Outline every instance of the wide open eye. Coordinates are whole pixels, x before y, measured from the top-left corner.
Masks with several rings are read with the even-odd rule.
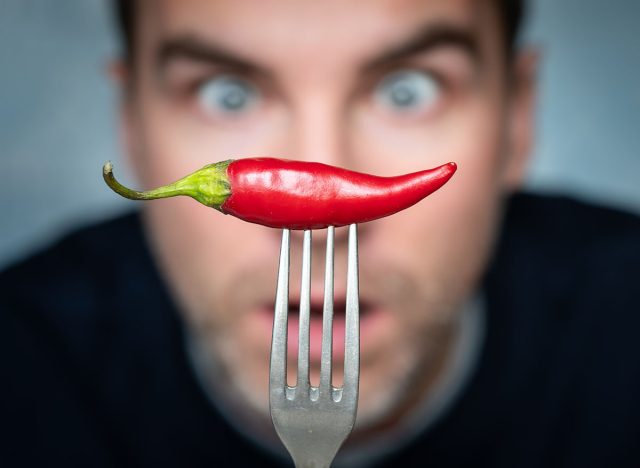
[[[205,82],[199,87],[197,96],[198,104],[205,113],[217,115],[223,114],[229,114],[238,115],[248,111],[257,104],[259,97],[258,90],[250,83],[243,79],[227,75],[223,75],[211,79]]]
[[[386,112],[392,112],[409,113],[413,114],[426,112],[436,105],[440,97],[441,89],[439,82],[430,74],[426,72],[414,70],[402,70],[390,74],[384,77],[377,86],[375,90],[374,98],[377,104],[383,108]]]

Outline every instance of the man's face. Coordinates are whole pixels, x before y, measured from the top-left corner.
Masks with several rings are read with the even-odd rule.
[[[455,160],[460,170],[444,188],[405,212],[360,226],[361,380],[358,422],[364,428],[390,423],[424,393],[445,363],[448,349],[455,338],[458,312],[475,292],[491,251],[504,194],[517,183],[528,139],[528,95],[517,86],[518,75],[510,82],[495,2],[467,0],[252,0],[238,1],[166,0],[142,3],[137,16],[134,64],[128,75],[128,98],[123,109],[129,152],[144,187],[166,184],[209,163],[232,158],[267,156],[320,162],[383,176],[412,172]],[[153,202],[145,206],[146,223],[155,253],[195,340],[201,344],[218,375],[218,383],[247,402],[255,414],[268,417],[268,364],[280,231],[243,222],[182,198]],[[312,359],[319,360],[325,232],[317,231],[313,240],[312,319]],[[300,247],[296,244],[291,257],[290,382],[295,375],[296,303],[299,289]],[[345,298],[346,231],[336,230],[336,304]],[[335,359],[342,358],[343,313],[338,305],[335,322]]]

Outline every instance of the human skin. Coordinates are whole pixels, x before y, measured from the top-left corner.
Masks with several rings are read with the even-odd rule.
[[[247,0],[243,1],[161,0],[140,2],[132,60],[114,67],[123,89],[122,127],[129,158],[144,189],[166,184],[213,161],[250,156],[270,156],[320,162],[362,172],[387,176],[407,173],[455,160],[459,166],[456,176],[438,192],[404,212],[359,226],[361,325],[361,377],[356,439],[396,427],[427,395],[447,363],[447,357],[456,339],[461,309],[476,293],[498,231],[504,198],[520,185],[531,140],[534,54],[520,51],[512,60],[506,56],[498,15],[493,2],[468,0]],[[259,436],[269,433],[268,392],[268,364],[280,231],[224,217],[186,198],[149,202],[144,208],[145,226],[153,251],[186,322],[198,371],[205,384],[248,429]],[[324,231],[314,232],[311,305],[316,311],[322,306]],[[336,300],[344,299],[346,270],[346,229],[337,229],[335,242]],[[291,304],[295,304],[299,288],[300,250],[298,233],[293,234]],[[320,316],[312,318],[312,381],[318,378]],[[335,355],[338,374],[344,321],[338,307],[335,325]],[[295,375],[296,318],[290,317],[290,382]],[[394,95],[391,75],[399,79],[401,91]]]

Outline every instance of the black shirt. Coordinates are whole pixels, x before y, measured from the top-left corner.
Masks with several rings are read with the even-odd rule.
[[[519,195],[510,200],[498,248],[483,285],[487,308],[487,335],[477,368],[458,401],[443,417],[401,451],[380,462],[379,466],[480,467],[640,467],[640,218],[562,198]],[[139,216],[132,214],[73,233],[50,248],[0,274],[0,466],[132,466],[151,467],[288,466],[244,439],[216,412],[196,382],[187,360],[181,321],[154,264],[145,241]]]

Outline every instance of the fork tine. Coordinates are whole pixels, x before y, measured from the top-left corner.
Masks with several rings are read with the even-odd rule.
[[[311,272],[311,231],[305,229],[303,242],[302,273],[299,312],[299,339],[297,379],[297,385],[296,394],[302,397],[307,397],[309,390],[309,351],[310,329],[310,294]]]
[[[287,324],[289,281],[290,231],[287,229],[283,229],[279,265],[274,314],[274,322],[272,336],[270,367],[270,393],[273,398],[277,395],[283,396],[285,389],[287,374]]]
[[[346,301],[345,346],[344,380],[343,393],[343,397],[348,394],[350,398],[357,398],[358,393],[359,373],[359,302],[358,279],[358,259],[357,228],[357,224],[350,224],[349,229],[347,279]]]
[[[334,289],[334,238],[335,228],[331,225],[327,231],[326,254],[323,313],[323,325],[321,354],[320,393],[329,392],[332,379],[332,336]]]

